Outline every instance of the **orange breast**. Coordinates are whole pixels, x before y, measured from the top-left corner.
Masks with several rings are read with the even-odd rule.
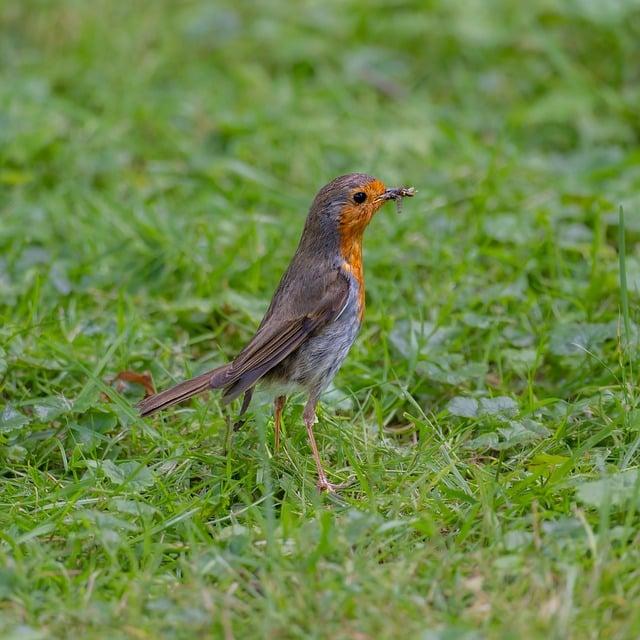
[[[361,323],[364,316],[365,306],[365,288],[362,257],[362,243],[360,238],[354,242],[348,243],[343,239],[341,246],[341,252],[344,259],[343,268],[353,276],[358,284],[358,318]]]

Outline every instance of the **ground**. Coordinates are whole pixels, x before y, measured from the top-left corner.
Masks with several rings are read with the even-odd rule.
[[[640,9],[637,2],[459,1],[290,2],[35,1],[0,3],[0,633],[6,639],[65,638],[416,638],[434,640],[485,638],[634,638],[640,635],[638,312],[640,280]],[[361,335],[323,403],[316,432],[332,481],[355,480],[336,498],[318,494],[299,399],[286,410],[284,448],[276,455],[268,403],[257,397],[244,429],[229,432],[234,410],[209,397],[142,422],[132,407],[144,392],[142,385],[115,379],[120,372],[150,373],[159,388],[225,361],[251,336],[293,251],[311,199],[322,183],[350,171],[367,171],[391,185],[414,185],[419,191],[398,216],[391,204],[376,216],[365,237],[367,312]]]

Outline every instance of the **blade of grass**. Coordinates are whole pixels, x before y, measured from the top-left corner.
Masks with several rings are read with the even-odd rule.
[[[619,205],[619,212],[618,236],[619,254],[619,269],[620,291],[622,314],[625,332],[625,348],[629,350],[631,343],[631,326],[629,310],[626,260],[625,222],[623,205]]]

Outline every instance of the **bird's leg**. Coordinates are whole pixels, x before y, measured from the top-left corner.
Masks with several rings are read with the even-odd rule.
[[[281,422],[283,409],[286,401],[286,395],[280,395],[275,398],[274,403],[274,436],[275,434],[274,450],[277,452],[279,449],[280,444]]]
[[[315,410],[318,398],[311,396],[305,406],[303,413],[303,419],[306,427],[307,433],[317,470],[318,478],[317,486],[321,491],[334,492],[345,487],[346,485],[330,483],[327,479],[320,457],[313,430],[313,426],[316,421],[316,415]]]

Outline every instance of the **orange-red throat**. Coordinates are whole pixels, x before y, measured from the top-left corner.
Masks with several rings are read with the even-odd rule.
[[[344,268],[355,277],[359,285],[359,318],[362,322],[365,308],[365,290],[362,255],[362,239],[364,231],[375,213],[386,201],[384,197],[385,185],[380,181],[375,179],[361,187],[354,189],[349,199],[342,209],[339,220],[340,251],[344,261]]]

